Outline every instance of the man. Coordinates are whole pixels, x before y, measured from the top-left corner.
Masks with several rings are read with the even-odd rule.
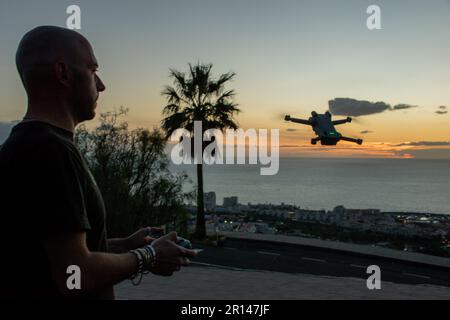
[[[148,270],[156,274],[168,276],[190,262],[187,257],[193,257],[195,252],[178,246],[176,233],[171,233],[155,240],[150,237],[151,228],[144,228],[125,239],[106,240],[104,204],[99,190],[82,157],[73,142],[73,133],[77,124],[94,118],[97,98],[106,88],[96,73],[98,65],[91,46],[85,38],[74,31],[52,26],[36,27],[24,36],[19,45],[16,56],[17,68],[28,97],[28,108],[23,121],[15,126],[0,151],[0,198],[1,212],[0,247],[3,258],[0,264],[0,296],[7,298],[71,298],[114,299],[113,285]],[[68,288],[68,266],[79,266],[81,273],[81,289]]]

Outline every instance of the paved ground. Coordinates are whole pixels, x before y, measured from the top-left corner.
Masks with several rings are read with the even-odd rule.
[[[427,285],[414,285],[398,284],[382,281],[382,289],[372,291],[367,289],[365,280],[353,278],[315,276],[304,274],[290,274],[286,273],[205,266],[201,265],[192,265],[170,277],[160,277],[153,275],[145,276],[140,286],[135,287],[128,280],[116,286],[116,295],[118,299],[195,300],[231,300],[272,299],[276,300],[317,299],[441,299],[450,300],[450,288]]]
[[[274,244],[278,243],[282,245],[287,244],[292,244],[332,250],[336,250],[340,252],[360,253],[360,254],[387,258],[398,259],[406,262],[407,261],[426,264],[448,268],[450,268],[450,258],[439,257],[435,256],[412,252],[407,252],[376,246],[364,245],[342,242],[300,237],[294,236],[262,234],[238,232],[220,232],[220,234],[232,239],[237,239],[246,241],[253,240],[259,242],[263,241],[270,242]]]
[[[367,279],[367,266],[375,265],[379,266],[381,271],[381,277],[384,281],[402,284],[425,284],[450,287],[450,268],[435,267],[427,265],[415,264],[408,262],[333,250],[323,248],[294,245],[283,243],[245,240],[241,239],[237,240],[228,238],[221,247],[215,247],[196,244],[195,247],[205,249],[193,261],[216,265],[255,270],[321,276]]]

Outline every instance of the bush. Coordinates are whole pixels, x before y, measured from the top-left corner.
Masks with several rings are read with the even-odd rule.
[[[188,179],[187,174],[175,175],[168,170],[168,159],[164,152],[166,144],[164,137],[158,130],[139,129],[128,130],[128,122],[118,120],[127,114],[127,109],[122,108],[118,111],[101,114],[100,123],[96,128],[89,130],[84,126],[80,126],[75,135],[75,140],[89,167],[103,195],[107,214],[107,228],[109,236],[116,237],[128,235],[140,227],[148,225],[157,226],[168,224],[174,229],[183,232],[183,226],[188,214],[184,207],[184,203],[194,195],[190,192],[184,192],[182,186]]]

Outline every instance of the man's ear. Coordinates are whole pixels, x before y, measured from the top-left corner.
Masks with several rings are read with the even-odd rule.
[[[69,67],[66,63],[59,61],[61,62],[56,62],[54,66],[54,70],[57,80],[63,85],[67,87],[71,86],[70,85],[70,81],[72,74],[72,73]]]

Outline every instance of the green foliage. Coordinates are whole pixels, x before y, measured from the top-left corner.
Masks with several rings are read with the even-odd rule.
[[[182,186],[188,179],[187,174],[173,175],[168,169],[168,159],[164,153],[164,149],[166,144],[163,135],[157,130],[150,131],[142,128],[130,130],[126,121],[118,121],[127,114],[127,109],[122,108],[117,112],[110,112],[100,115],[100,123],[96,128],[89,130],[84,126],[80,126],[76,133],[75,139],[90,168],[103,195],[107,214],[107,227],[109,236],[124,236],[145,225],[158,226],[170,223],[173,229],[179,229],[187,217],[187,212],[184,207],[184,203],[192,197],[192,193],[182,191]]]

